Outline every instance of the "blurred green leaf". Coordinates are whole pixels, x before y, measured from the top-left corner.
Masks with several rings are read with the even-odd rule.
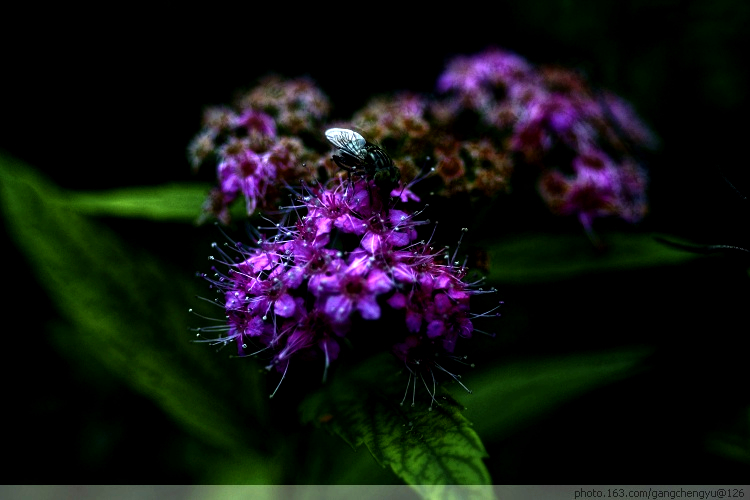
[[[472,394],[461,393],[455,398],[467,407],[466,415],[471,418],[479,435],[492,440],[505,437],[534,418],[543,415],[559,405],[594,389],[632,375],[638,371],[640,362],[652,352],[643,348],[598,353],[576,354],[558,358],[536,359],[499,364],[491,369],[464,376],[464,381],[473,390]]]
[[[246,482],[273,482],[278,475],[252,448],[258,441],[263,421],[265,399],[259,394],[256,371],[245,365],[232,374],[232,384],[226,384],[227,372],[216,367],[227,363],[212,350],[189,342],[188,325],[194,318],[186,311],[195,300],[196,285],[180,273],[138,249],[130,247],[108,228],[85,218],[57,203],[66,196],[28,167],[0,157],[0,201],[9,232],[27,259],[38,280],[72,326],[64,342],[74,346],[80,362],[90,358],[111,370],[137,391],[152,399],[185,428],[209,444],[243,456],[245,461],[259,465],[247,471]],[[237,397],[236,384],[244,379],[242,395]]]
[[[401,397],[383,388],[400,386],[406,377],[403,373],[399,374],[390,354],[374,357],[347,373],[338,372],[336,379],[322,390],[308,397],[301,407],[303,421],[316,423],[339,435],[354,448],[364,444],[382,467],[388,466],[400,477],[424,496],[444,498],[449,485],[490,485],[490,475],[481,459],[487,456],[483,444],[469,422],[460,412],[463,408],[445,392],[438,390],[437,402],[430,407],[429,402],[420,401],[415,408],[400,405]],[[475,493],[480,497],[491,496],[491,489],[478,488]],[[446,485],[446,488],[422,488],[422,485]]]
[[[91,215],[139,218],[156,220],[192,222],[198,219],[203,204],[207,197],[210,186],[201,184],[168,184],[161,186],[148,186],[127,188],[96,192],[69,192],[60,200],[70,209],[79,213]]]
[[[750,406],[746,406],[740,410],[736,421],[714,431],[708,436],[707,445],[708,450],[716,454],[724,457],[728,459],[750,464]]]
[[[488,250],[490,264],[489,281],[495,283],[528,283],[568,279],[578,275],[668,265],[676,265],[695,258],[694,254],[669,247],[656,241],[652,235],[636,233],[607,233],[600,236],[607,246],[603,251],[596,251],[587,238],[579,234],[540,234],[532,233],[486,242],[482,245]]]

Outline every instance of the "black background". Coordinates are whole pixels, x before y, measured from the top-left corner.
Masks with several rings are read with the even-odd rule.
[[[195,11],[51,11],[42,16],[22,15],[7,17],[1,149],[45,171],[64,187],[91,189],[191,179],[185,158],[185,146],[197,131],[204,106],[228,103],[238,90],[251,87],[258,77],[273,71],[289,77],[309,74],[333,100],[333,117],[348,117],[374,94],[405,90],[430,92],[450,56],[474,53],[491,44],[513,50],[537,64],[561,64],[584,71],[594,85],[615,91],[632,102],[662,140],[662,156],[653,174],[653,187],[670,195],[653,200],[655,216],[680,214],[669,221],[679,230],[719,231],[716,223],[727,219],[707,213],[728,196],[716,169],[722,168],[740,188],[748,186],[743,157],[746,129],[748,70],[741,48],[747,40],[748,8],[741,2],[590,2],[582,1],[499,3],[490,11],[471,6],[439,13],[409,9],[400,13],[366,7],[355,15],[338,6],[299,12],[293,8]]]
[[[333,117],[346,118],[375,94],[404,90],[429,92],[451,56],[474,53],[492,44],[512,50],[536,64],[558,63],[584,71],[594,86],[609,88],[630,101],[662,141],[651,168],[651,212],[644,228],[701,243],[750,244],[750,209],[722,178],[722,171],[743,193],[750,193],[747,163],[748,57],[740,50],[750,39],[750,7],[739,1],[685,2],[597,2],[561,1],[495,2],[490,8],[465,4],[406,12],[374,4],[316,5],[301,13],[292,4],[242,10],[197,7],[191,12],[116,8],[13,13],[5,17],[0,126],[0,149],[41,170],[61,186],[72,189],[96,189],[192,180],[184,150],[199,127],[204,106],[228,103],[236,91],[252,86],[257,78],[272,71],[289,77],[310,75],[333,101]],[[623,280],[621,289],[593,305],[588,321],[595,323],[616,310],[614,303],[631,294],[627,287],[639,287],[639,300],[628,304],[624,331],[674,353],[655,379],[637,380],[621,392],[604,393],[562,411],[560,420],[497,445],[492,473],[497,482],[718,482],[748,468],[697,450],[685,436],[698,436],[721,418],[707,409],[681,412],[682,422],[666,409],[696,401],[735,405],[743,337],[747,328],[747,285],[743,264],[727,259]],[[11,267],[5,284],[14,295],[33,298],[33,304],[6,312],[6,353],[15,359],[5,364],[11,419],[9,447],[13,460],[4,483],[190,483],[196,476],[196,466],[186,465],[195,448],[156,406],[113,379],[91,380],[88,372],[71,366],[45,341],[44,330],[55,317],[48,299],[38,293],[21,256],[2,236]],[[622,394],[642,394],[641,402],[656,409],[646,417],[632,405],[615,420],[622,428],[613,449],[660,440],[658,450],[671,449],[669,458],[632,450],[602,463],[594,455],[607,452],[590,428],[599,424],[593,408],[620,408]],[[560,298],[566,291],[518,288],[518,301]],[[689,369],[701,359],[708,363],[703,369]],[[547,314],[559,316],[573,312],[554,309]],[[554,322],[538,320],[540,329]]]

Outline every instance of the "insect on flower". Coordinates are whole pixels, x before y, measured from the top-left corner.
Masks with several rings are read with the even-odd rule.
[[[367,142],[362,135],[352,130],[339,128],[326,129],[325,135],[328,141],[339,150],[339,155],[333,155],[332,159],[339,167],[350,173],[362,176],[367,182],[368,193],[372,199],[369,181],[373,181],[379,192],[379,195],[387,214],[391,191],[398,185],[400,178],[400,172],[386,152],[377,145]]]

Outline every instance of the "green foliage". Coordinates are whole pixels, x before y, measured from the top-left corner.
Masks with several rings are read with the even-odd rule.
[[[471,375],[471,385],[480,388],[471,394],[460,394],[456,397],[467,409],[466,413],[475,423],[477,433],[487,439],[499,439],[507,436],[560,405],[598,387],[606,385],[639,372],[639,364],[650,354],[648,349],[620,349],[615,351],[584,354],[575,354],[563,357],[536,358],[500,364]]]
[[[80,363],[94,360],[113,372],[134,389],[154,401],[190,432],[212,446],[222,448],[258,463],[245,480],[249,482],[274,482],[277,473],[263,466],[264,462],[254,458],[258,435],[254,432],[263,422],[264,409],[257,377],[247,367],[231,379],[245,388],[243,398],[230,397],[237,392],[227,385],[214,352],[188,342],[189,315],[187,309],[197,288],[184,275],[137,249],[131,248],[109,229],[66,208],[61,202],[66,197],[27,167],[4,160],[0,164],[2,171],[2,206],[9,230],[27,258],[39,281],[65,318],[74,327],[64,330],[69,337],[56,339],[74,349]],[[238,412],[244,415],[241,426],[236,416]]]
[[[613,233],[601,234],[602,239],[608,246],[604,251],[596,252],[588,240],[580,235],[551,235],[536,233],[516,235],[501,240],[487,241],[482,245],[487,249],[491,266],[488,279],[494,283],[539,283],[563,280],[598,273],[679,264],[695,258],[694,254],[670,248],[658,242],[650,234],[634,233]]]
[[[390,468],[409,485],[490,485],[490,478],[482,460],[487,455],[481,441],[468,420],[461,415],[462,407],[444,390],[435,395],[438,403],[431,405],[423,398],[412,408],[407,401],[403,406],[393,387],[401,387],[407,376],[399,372],[389,355],[374,357],[349,372],[338,372],[335,380],[321,391],[309,397],[301,407],[303,421],[315,422],[341,437],[354,448],[364,444],[381,466]]]
[[[172,221],[191,222],[197,219],[200,214],[200,210],[209,190],[209,186],[192,184],[170,184],[161,186],[132,187],[107,191],[93,192],[82,192],[67,196],[61,201],[67,208],[82,214],[101,216],[130,217],[166,221]]]

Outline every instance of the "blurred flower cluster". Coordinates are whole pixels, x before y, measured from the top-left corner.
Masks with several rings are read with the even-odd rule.
[[[226,225],[230,219],[229,207],[239,197],[244,198],[247,215],[253,214],[257,208],[274,209],[282,200],[286,186],[316,179],[316,169],[321,165],[322,157],[317,151],[305,145],[305,138],[316,137],[323,120],[327,117],[330,105],[326,96],[308,79],[285,80],[275,76],[270,76],[261,81],[259,85],[238,99],[236,107],[210,107],[204,114],[202,131],[194,138],[188,149],[189,159],[195,170],[208,163],[215,168],[219,184],[211,191],[204,207],[205,217],[214,217]]]
[[[639,151],[655,148],[656,139],[626,102],[612,93],[593,91],[582,76],[571,70],[557,67],[535,67],[519,56],[499,49],[490,49],[474,56],[454,58],[437,81],[438,99],[406,93],[390,98],[376,98],[355,115],[351,123],[365,135],[385,145],[407,176],[430,158],[441,183],[431,187],[435,194],[451,199],[463,193],[481,201],[510,189],[512,173],[518,169],[529,171],[538,181],[538,192],[553,212],[564,215],[575,214],[588,231],[596,217],[616,216],[632,223],[640,220],[646,212],[646,174],[638,160]]]
[[[227,223],[229,205],[242,194],[248,214],[279,204],[283,187],[325,176],[336,169],[325,155],[327,145],[320,139],[326,126],[349,127],[386,150],[401,171],[401,179],[414,179],[424,170],[437,174],[416,193],[448,198],[466,197],[480,204],[511,189],[513,172],[525,171],[518,182],[535,179],[540,197],[556,215],[576,215],[588,232],[596,218],[614,215],[630,223],[638,222],[647,211],[647,177],[640,160],[643,151],[656,147],[656,139],[627,102],[610,92],[593,90],[582,76],[570,69],[533,65],[518,55],[494,47],[476,55],[454,58],[436,81],[437,97],[405,92],[392,96],[374,98],[350,119],[327,124],[329,105],[326,96],[307,79],[286,80],[271,76],[238,100],[236,108],[216,107],[205,112],[204,127],[189,147],[190,159],[195,168],[207,163],[215,167],[220,185],[210,193],[205,213]]]

